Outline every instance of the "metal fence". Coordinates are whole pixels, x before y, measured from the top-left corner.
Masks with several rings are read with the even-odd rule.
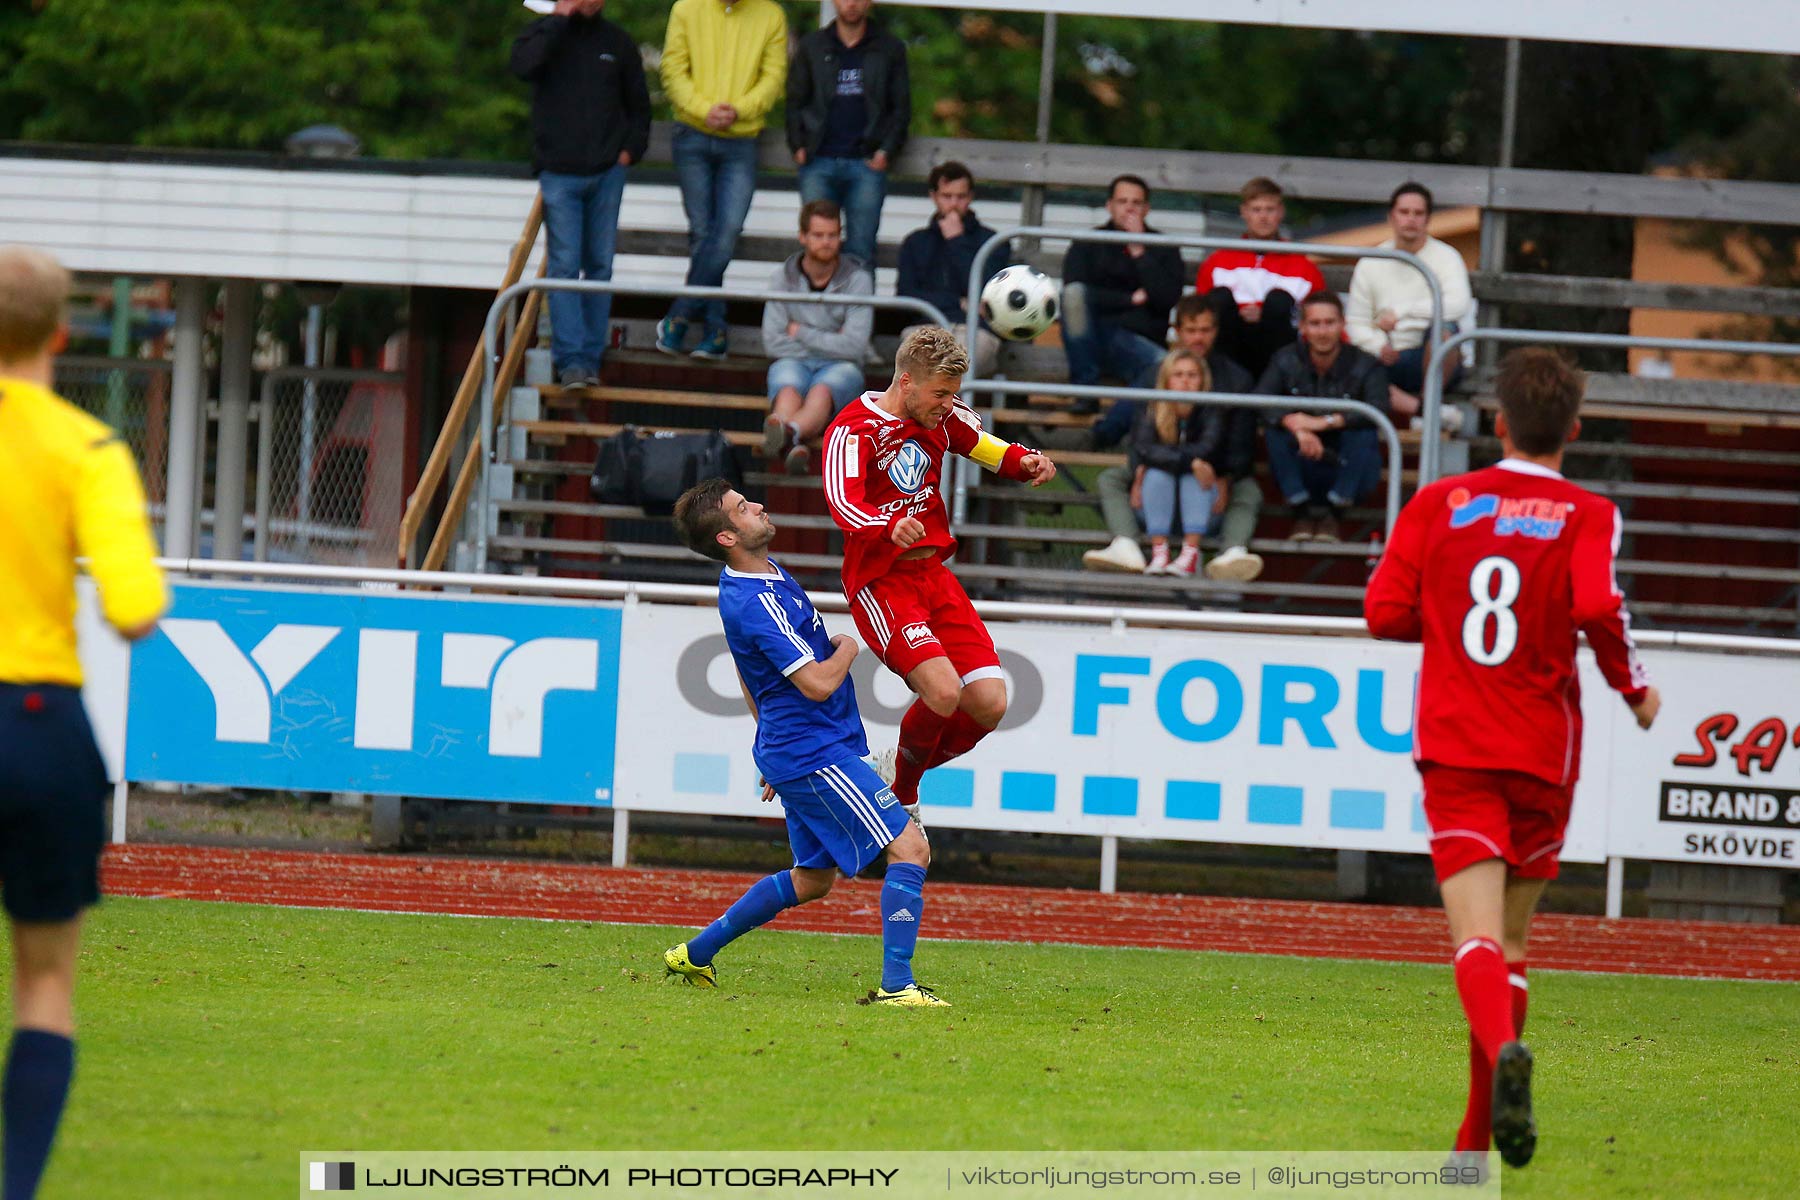
[[[1509,345],[1551,345],[1575,348],[1676,350],[1735,355],[1766,355],[1800,358],[1800,344],[1701,338],[1678,338],[1574,332],[1478,328],[1461,330],[1445,340],[1439,353],[1446,356],[1462,352],[1462,346],[1479,341]],[[1445,390],[1441,371],[1426,371],[1422,396],[1421,419],[1426,447],[1438,444]],[[1421,456],[1419,486],[1423,486],[1440,477],[1439,462]]]
[[[64,356],[55,361],[54,388],[60,396],[101,420],[124,436],[138,465],[152,509],[153,520],[160,540],[168,453],[171,365],[168,361],[79,356]]]
[[[354,566],[387,566],[398,534],[403,498],[405,406],[404,375],[354,370],[279,368],[264,375],[259,406],[255,479],[254,554],[255,560]]]
[[[533,292],[575,292],[647,297],[735,300],[858,307],[915,313],[930,322],[948,328],[948,318],[932,304],[914,297],[783,292],[778,290],[717,287],[641,285],[618,282],[540,277],[515,283],[499,292],[490,306],[483,330],[483,373],[478,434],[481,446],[481,481],[475,500],[477,526],[474,551],[476,572],[485,572],[488,564],[488,544],[494,516],[494,491],[491,472],[496,448],[503,440],[496,436],[496,373],[500,361],[499,338],[502,325],[507,324],[509,336],[517,334],[509,326],[513,302]],[[458,521],[461,514],[447,513],[445,521]]]

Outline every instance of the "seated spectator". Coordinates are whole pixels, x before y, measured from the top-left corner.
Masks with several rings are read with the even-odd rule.
[[[1423,277],[1408,264],[1386,259],[1364,258],[1354,267],[1345,316],[1351,343],[1380,360],[1389,375],[1391,408],[1397,413],[1409,417],[1419,412],[1424,381],[1424,354],[1432,313],[1432,295]],[[1467,268],[1459,252],[1443,241],[1430,237],[1427,231],[1433,207],[1431,192],[1422,184],[1407,181],[1393,192],[1387,217],[1394,236],[1380,244],[1420,256],[1435,277],[1443,296],[1444,336],[1449,336],[1467,313],[1472,299]],[[1446,388],[1461,375],[1461,356],[1453,354],[1441,362]]]
[[[1383,466],[1378,431],[1367,417],[1337,412],[1312,412],[1302,403],[1273,420],[1266,432],[1270,464],[1277,486],[1297,517],[1292,540],[1340,541],[1340,514],[1378,484]],[[1362,401],[1388,414],[1388,378],[1378,360],[1344,341],[1343,301],[1334,293],[1322,290],[1304,299],[1301,310],[1300,342],[1276,352],[1256,391],[1268,395]]]
[[[1181,295],[1184,266],[1174,246],[1072,242],[1063,262],[1062,327],[1071,383],[1095,385],[1105,372],[1126,383],[1160,361],[1166,350],[1169,311]],[[1158,232],[1145,223],[1151,201],[1148,185],[1136,175],[1120,175],[1110,183],[1106,205],[1110,217],[1100,230],[1153,234]],[[1097,400],[1076,400],[1074,412],[1089,414],[1099,411]]]
[[[1303,255],[1242,250],[1216,250],[1205,259],[1199,269],[1196,286],[1200,295],[1213,297],[1221,317],[1220,346],[1223,353],[1259,379],[1277,350],[1295,343],[1295,313],[1298,302],[1327,286],[1317,266]],[[1278,241],[1285,212],[1282,188],[1269,178],[1257,177],[1247,182],[1241,190],[1240,210],[1247,240]]]
[[[896,294],[925,300],[953,319],[952,332],[966,342],[969,274],[977,251],[994,233],[980,222],[970,206],[973,198],[973,174],[961,162],[949,161],[933,167],[927,178],[929,195],[936,213],[926,226],[907,235],[900,248]],[[971,359],[980,375],[987,376],[998,363],[999,337],[978,324]],[[991,254],[984,268],[989,278],[1011,262],[1009,248],[1002,247]],[[919,326],[904,329],[902,341]]]
[[[1208,460],[1217,453],[1224,430],[1226,412],[1217,406],[1157,399],[1145,406],[1133,428],[1131,446],[1136,468],[1131,501],[1142,512],[1153,554],[1143,573],[1193,577],[1199,565],[1200,541],[1217,518],[1222,496],[1215,473]],[[1175,350],[1163,359],[1156,382],[1159,390],[1210,391],[1211,381],[1203,358],[1187,350]],[[1179,514],[1184,548],[1172,562],[1168,542]]]
[[[767,373],[767,392],[773,406],[764,428],[763,455],[770,464],[782,458],[789,474],[805,474],[812,460],[808,442],[818,437],[835,414],[863,391],[862,365],[869,351],[874,309],[865,304],[790,304],[774,300],[765,305],[761,330],[766,354],[773,360]],[[776,270],[770,290],[865,296],[874,295],[873,279],[867,268],[841,254],[841,218],[839,208],[830,200],[815,200],[802,206],[799,223],[801,249]]]
[[[1263,505],[1262,488],[1255,478],[1255,457],[1261,421],[1256,409],[1224,406],[1226,426],[1215,453],[1206,459],[1228,495],[1221,532],[1224,550],[1205,565],[1208,578],[1245,582],[1255,579],[1264,567],[1261,557],[1247,550]],[[1127,499],[1136,478],[1136,460],[1104,469],[1096,479],[1104,517],[1114,540],[1105,548],[1087,551],[1082,558],[1088,569],[1141,572],[1146,564],[1138,544],[1139,527],[1134,506]],[[1201,356],[1211,378],[1211,392],[1250,393],[1255,383],[1244,369],[1215,351],[1219,316],[1205,297],[1193,294],[1183,297],[1174,310],[1177,348]],[[1093,446],[1109,446],[1128,434],[1142,405],[1135,401],[1119,400],[1094,427]],[[1158,370],[1134,382],[1136,387],[1155,387]]]
[[[906,44],[868,19],[872,0],[834,0],[835,21],[802,37],[790,65],[787,87],[787,142],[797,165],[800,200],[833,199],[848,218],[846,250],[873,273],[876,266],[877,235],[890,167],[905,143],[912,113]]]

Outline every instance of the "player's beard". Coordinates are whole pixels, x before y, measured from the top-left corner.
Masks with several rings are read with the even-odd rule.
[[[771,544],[776,534],[776,529],[772,521],[765,518],[758,529],[739,534],[739,543],[744,549],[754,552],[761,552]]]

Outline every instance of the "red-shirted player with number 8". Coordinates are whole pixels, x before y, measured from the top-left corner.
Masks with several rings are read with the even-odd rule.
[[[845,407],[825,433],[824,487],[832,515],[845,534],[843,586],[861,637],[889,668],[902,677],[918,698],[903,716],[891,777],[892,790],[916,821],[919,781],[925,771],[969,751],[1002,721],[1007,703],[1004,679],[992,639],[955,576],[943,564],[956,550],[939,481],[944,453],[963,455],[1005,478],[1040,485],[1055,477],[1056,468],[1046,454],[986,434],[976,414],[959,401],[958,390],[969,363],[964,348],[948,330],[929,326],[914,331],[899,347],[894,378],[887,391],[866,393]]]
[[[1471,1029],[1469,1099],[1454,1150],[1485,1156],[1490,1139],[1510,1166],[1528,1163],[1537,1143],[1530,1094],[1532,1057],[1520,1039],[1526,1014],[1525,959],[1530,918],[1546,884],[1555,877],[1580,759],[1582,729],[1575,635],[1585,633],[1604,677],[1648,730],[1661,704],[1629,640],[1629,617],[1613,571],[1622,524],[1615,505],[1565,480],[1560,473],[1565,443],[1577,436],[1585,376],[1553,352],[1534,348],[1509,353],[1499,373],[1497,429],[1506,457],[1496,466],[1423,487],[1405,508],[1364,598],[1367,624],[1374,637],[1424,643],[1413,736],[1434,863],[1453,942],[1456,985]]]

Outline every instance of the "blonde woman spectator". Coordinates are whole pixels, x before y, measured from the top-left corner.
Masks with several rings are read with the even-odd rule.
[[[1217,519],[1224,495],[1208,457],[1216,455],[1225,432],[1227,413],[1218,406],[1160,400],[1145,407],[1134,427],[1130,447],[1138,468],[1130,499],[1142,511],[1153,554],[1143,573],[1194,576],[1199,564],[1201,539]],[[1211,373],[1204,358],[1188,350],[1178,350],[1164,357],[1155,383],[1159,390],[1203,392],[1211,388]],[[1171,560],[1169,543],[1178,515],[1184,542],[1179,556]]]

